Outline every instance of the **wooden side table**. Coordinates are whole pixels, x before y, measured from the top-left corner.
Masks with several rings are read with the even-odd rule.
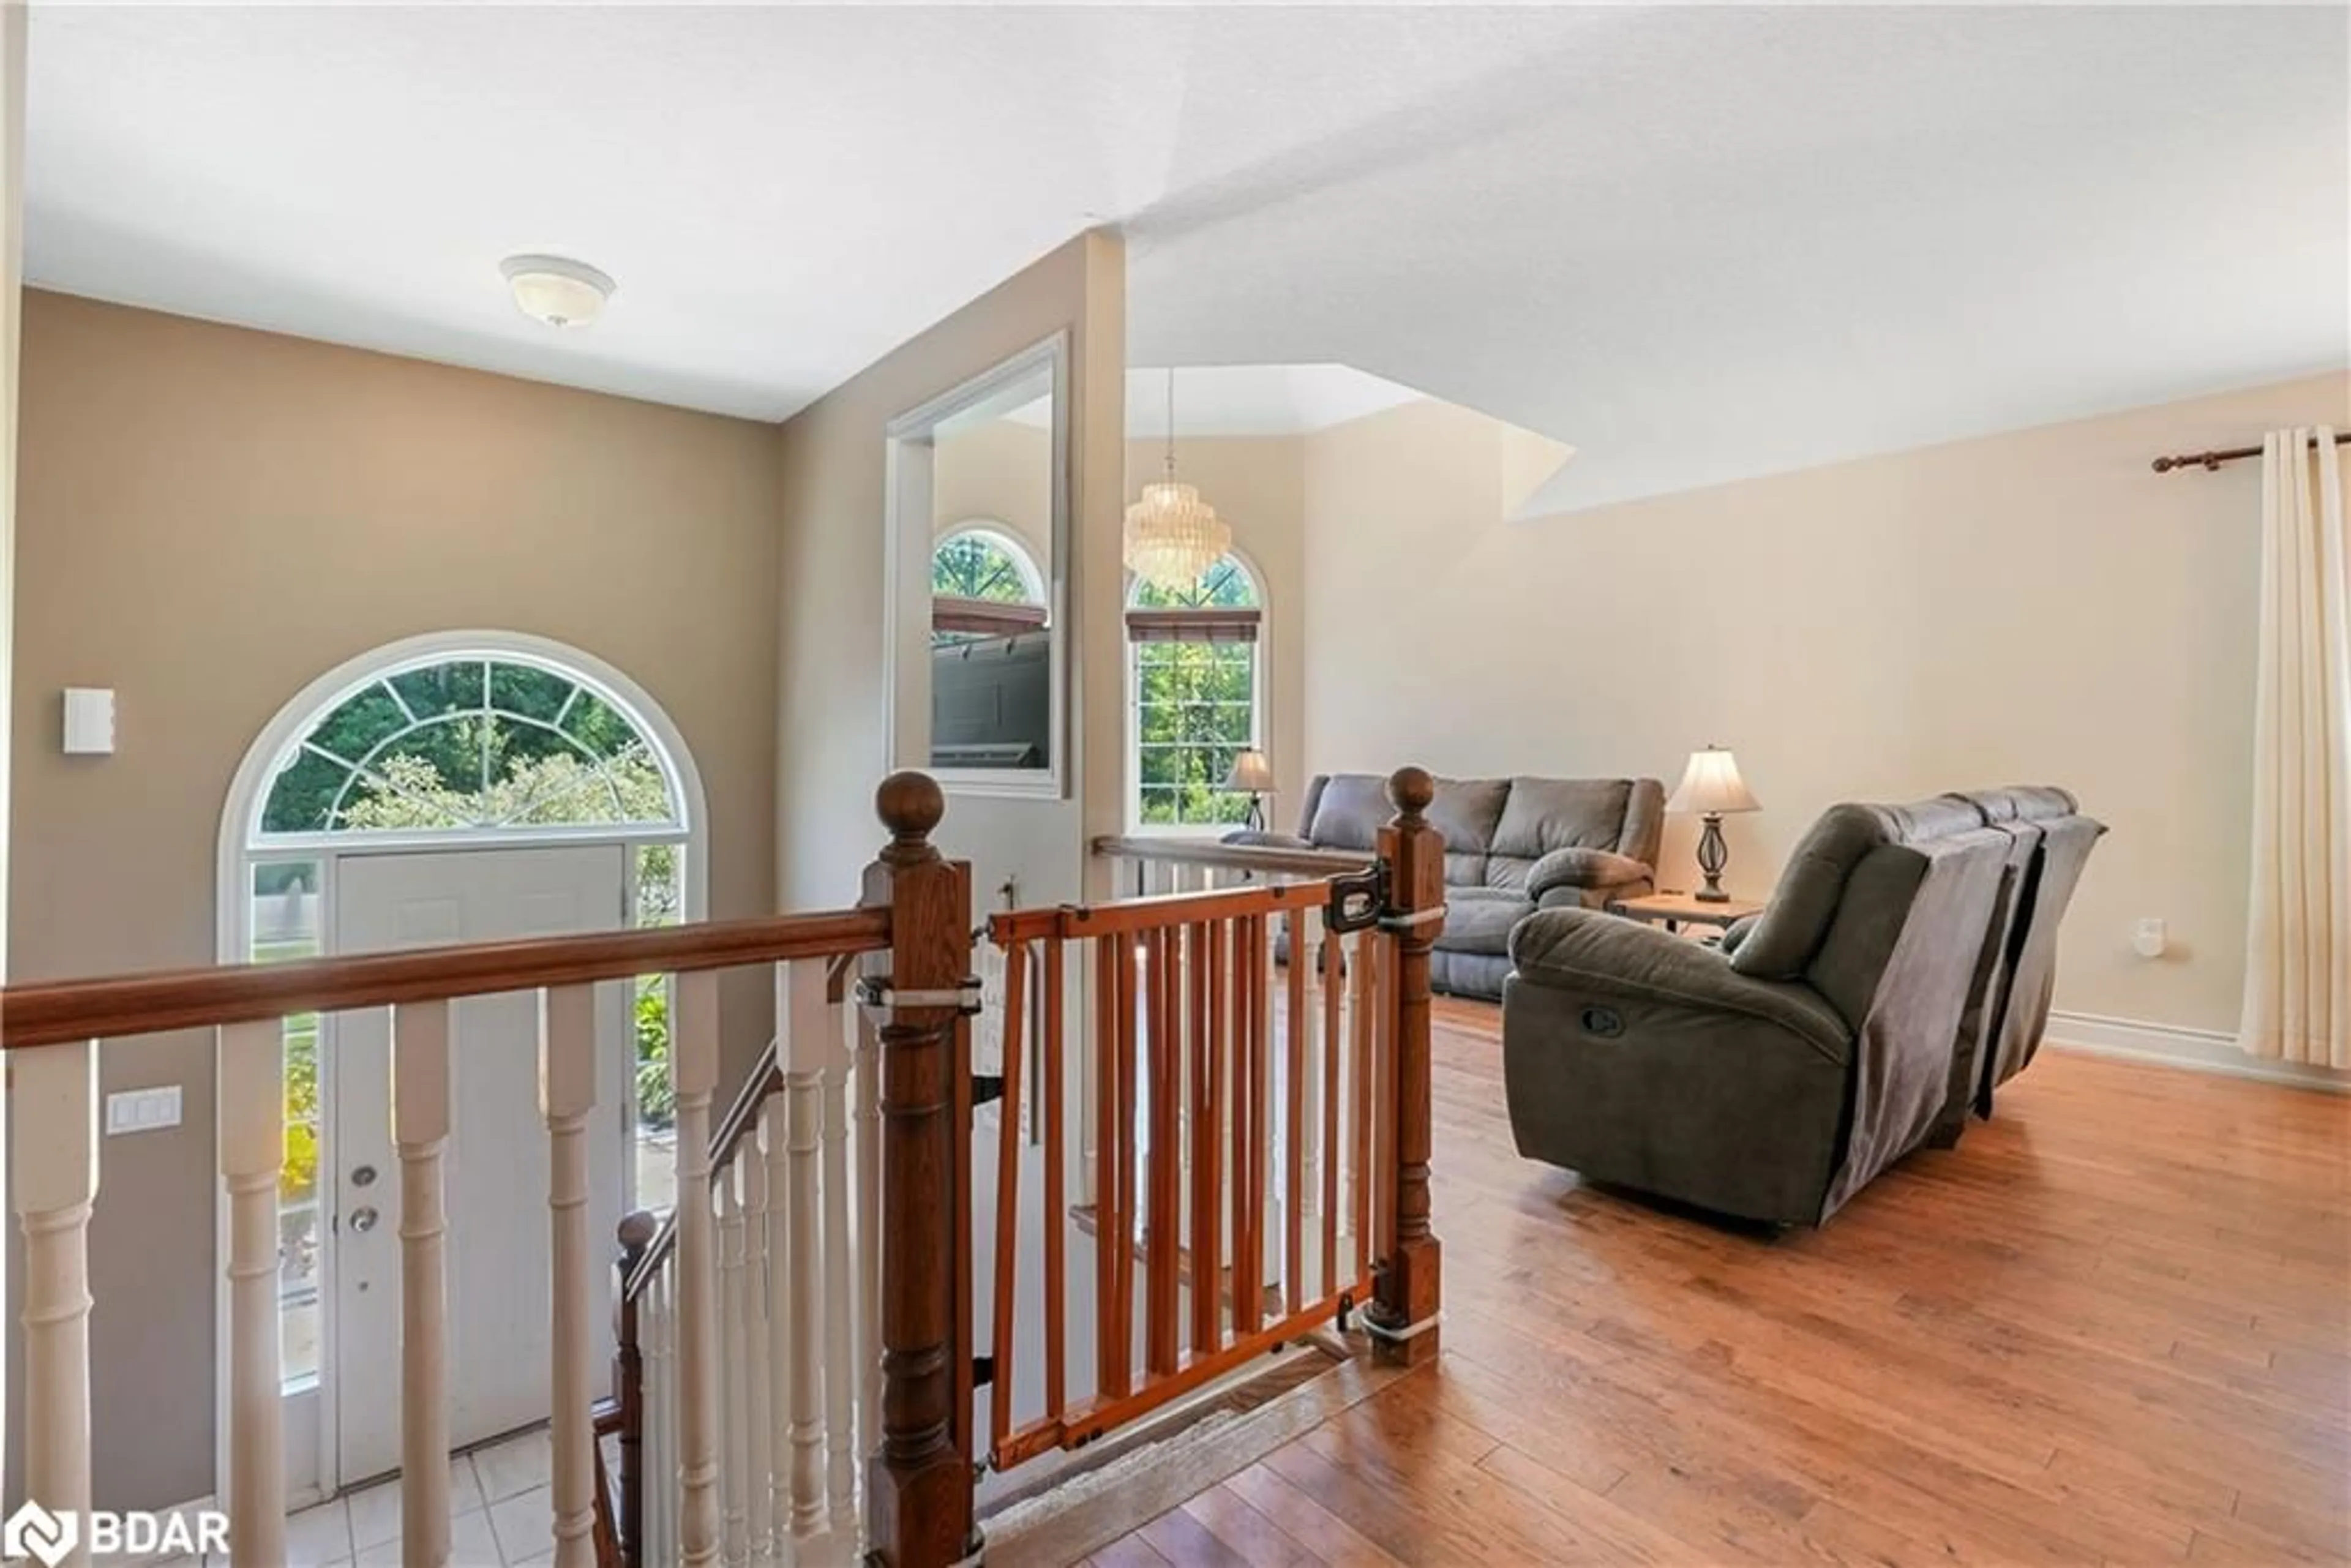
[[[1736,899],[1721,902],[1701,901],[1685,892],[1668,891],[1647,895],[1613,901],[1604,905],[1607,914],[1662,925],[1668,932],[1678,933],[1684,925],[1709,925],[1726,929],[1740,918],[1761,912],[1763,903]]]

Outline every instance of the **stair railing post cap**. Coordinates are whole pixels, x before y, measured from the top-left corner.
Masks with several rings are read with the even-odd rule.
[[[1393,804],[1405,815],[1417,817],[1433,802],[1435,780],[1427,771],[1417,767],[1407,766],[1394,771],[1388,782],[1388,794]]]
[[[935,779],[924,772],[909,769],[893,773],[883,781],[876,793],[876,811],[882,822],[901,843],[924,841],[943,819],[945,809],[944,792]]]

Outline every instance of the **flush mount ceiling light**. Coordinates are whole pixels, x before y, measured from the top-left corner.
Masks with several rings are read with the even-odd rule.
[[[614,280],[601,271],[575,260],[546,255],[517,255],[502,261],[500,268],[508,284],[517,306],[525,315],[559,328],[585,326],[595,319],[615,289]]]

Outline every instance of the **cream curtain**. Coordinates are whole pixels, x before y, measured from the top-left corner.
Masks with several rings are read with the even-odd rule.
[[[2334,431],[2321,426],[2272,433],[2264,443],[2261,605],[2251,904],[2240,1046],[2255,1056],[2351,1070],[2351,545],[2346,544],[2344,499]]]

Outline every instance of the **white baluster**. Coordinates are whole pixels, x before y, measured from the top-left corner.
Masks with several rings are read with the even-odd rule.
[[[592,1416],[594,1258],[590,1253],[588,1216],[590,1187],[588,1128],[596,1105],[596,996],[592,986],[579,985],[544,989],[538,994],[541,1110],[549,1139],[552,1440],[551,1504],[556,1568],[594,1568],[594,1468],[598,1459]]]
[[[1306,1278],[1314,1281],[1313,1291],[1301,1291],[1301,1300],[1311,1300],[1330,1291],[1332,1282],[1321,1279],[1320,1222],[1322,1218],[1322,1108],[1323,1096],[1325,991],[1337,984],[1338,950],[1321,916],[1293,915],[1290,963],[1309,966],[1309,1002],[1305,1015],[1301,1080],[1290,1091],[1301,1097],[1301,1186],[1304,1244],[1301,1253]]]
[[[858,1221],[855,1238],[860,1297],[850,1337],[850,1362],[857,1377],[854,1452],[858,1463],[874,1452],[879,1441],[882,1386],[881,1347],[881,1243],[879,1234],[881,1170],[878,1022],[862,1007],[858,1011],[853,1087],[856,1100],[859,1176],[857,1187]]]
[[[788,1300],[789,1339],[790,1528],[795,1538],[810,1534],[821,1525],[824,1508],[822,1381],[818,1353],[821,1319],[820,1199],[822,1066],[829,1054],[826,1030],[839,1023],[826,1002],[824,967],[807,962],[789,966],[784,977],[786,1007],[782,1037],[787,1063],[785,1092],[789,1195],[788,1261],[782,1281]]]
[[[1092,1207],[1099,1204],[1101,1165],[1100,1150],[1098,1051],[1073,1048],[1075,1111],[1077,1161],[1072,1183],[1077,1205]],[[1087,961],[1075,966],[1079,972],[1081,1030],[1070,1037],[1073,1041],[1092,1039],[1102,1001],[1097,993],[1098,974],[1090,951],[1078,943],[1070,951]]]
[[[228,1204],[228,1505],[232,1553],[240,1561],[268,1563],[284,1559],[285,1481],[280,1328],[278,1189],[284,1158],[284,1025],[275,1019],[225,1026],[217,1031],[218,1164]]]
[[[26,1276],[22,1306],[25,1354],[26,1495],[54,1511],[87,1511],[91,1505],[88,1228],[99,1181],[97,1131],[97,1046],[85,1042],[30,1049],[9,1059],[16,1139],[12,1165],[15,1207],[23,1231]],[[61,1561],[78,1568],[90,1561],[86,1540]]]
[[[676,1314],[681,1562],[690,1568],[716,1562],[720,1546],[717,1371],[718,1310],[710,1156],[711,1105],[718,1074],[717,978],[714,972],[699,971],[675,977],[675,1027],[671,1064],[676,1110]]]
[[[744,1353],[741,1376],[729,1379],[744,1406],[747,1551],[752,1563],[770,1562],[777,1544],[770,1498],[776,1468],[771,1407],[778,1391],[772,1386],[768,1180],[763,1135],[768,1121],[764,1103],[736,1155],[735,1168],[742,1197],[744,1260],[742,1273]]]
[[[851,1239],[852,1190],[850,1182],[848,1087],[851,1065],[847,1008],[828,1000],[822,1035],[820,1207],[809,1210],[819,1215],[822,1251],[822,1329],[823,1437],[827,1467],[824,1527],[837,1534],[853,1534],[857,1455],[853,1448],[856,1391],[852,1370],[853,1337],[851,1316],[855,1292]]]
[[[767,1258],[768,1308],[765,1327],[769,1388],[766,1409],[769,1465],[764,1505],[778,1562],[790,1562],[791,1371],[790,1339],[793,1312],[789,1283],[790,1194],[784,1103],[780,1095],[771,1095],[760,1108],[759,1136],[768,1196]],[[785,1018],[779,996],[778,1019]]]
[[[675,1561],[677,1478],[674,1439],[676,1416],[674,1382],[671,1299],[672,1254],[666,1254],[648,1283],[645,1301],[650,1332],[647,1351],[644,1480],[648,1528],[643,1541],[647,1561],[655,1563]]]
[[[664,1426],[660,1340],[661,1329],[659,1301],[661,1270],[659,1266],[647,1277],[638,1298],[638,1329],[642,1375],[640,1447],[641,1502],[640,1551],[648,1561],[659,1561],[663,1542],[661,1524],[664,1498],[670,1489],[672,1479],[661,1465],[661,1434]]]
[[[663,1461],[661,1488],[664,1520],[664,1554],[655,1558],[656,1562],[676,1562],[681,1554],[682,1473],[679,1445],[680,1416],[677,1369],[677,1330],[676,1269],[674,1252],[662,1272],[664,1396],[662,1409]]]
[[[747,1410],[738,1378],[747,1349],[744,1307],[745,1224],[736,1162],[730,1160],[715,1183],[719,1275],[719,1302],[722,1354],[728,1375],[721,1380],[721,1479],[723,1560],[730,1568],[742,1568],[747,1562],[749,1476]]]
[[[443,1568],[450,1552],[449,1452],[446,1384],[445,1219],[443,1162],[450,1124],[449,1005],[444,999],[398,1005],[392,1009],[393,1137],[402,1169],[402,1551],[404,1568]]]

